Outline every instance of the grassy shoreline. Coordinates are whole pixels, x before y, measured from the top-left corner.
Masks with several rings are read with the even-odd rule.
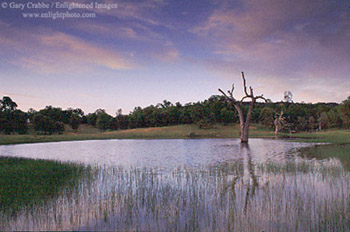
[[[5,157],[0,157],[0,212],[5,212],[11,215],[15,215],[20,210],[25,207],[30,208],[42,202],[53,198],[64,188],[73,185],[86,168],[78,164],[65,163],[57,161],[25,158],[9,157],[3,156]]]
[[[94,140],[117,139],[188,139],[190,133],[194,133],[194,138],[239,138],[239,127],[237,124],[228,126],[218,125],[209,129],[199,129],[197,125],[181,125],[164,127],[142,128],[126,130],[103,132],[99,132],[90,128],[86,127],[81,128],[78,132],[68,131],[60,135],[37,135],[33,134],[19,135],[0,135],[0,145],[4,145],[30,143],[55,142],[64,141]],[[322,142],[338,144],[345,143],[350,143],[350,130],[329,130],[312,133],[299,133],[290,135],[283,133],[279,134],[279,138],[289,138],[302,142]],[[273,130],[268,130],[260,125],[251,125],[250,138],[275,138]]]

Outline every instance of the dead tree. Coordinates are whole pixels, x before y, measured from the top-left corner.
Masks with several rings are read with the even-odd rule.
[[[240,73],[242,74],[243,85],[245,96],[239,101],[238,101],[233,97],[234,85],[233,83],[232,88],[232,89],[227,91],[228,95],[223,91],[221,89],[217,89],[223,94],[227,101],[231,102],[233,106],[234,106],[238,113],[240,124],[240,135],[241,143],[248,143],[249,133],[249,129],[252,112],[253,109],[255,104],[258,99],[265,100],[263,101],[267,102],[267,99],[264,98],[263,95],[258,96],[254,96],[253,89],[252,87],[249,87],[249,94],[248,92],[246,84],[246,80],[244,76],[244,72]],[[251,100],[249,106],[248,112],[247,114],[245,118],[242,109],[242,104],[245,99],[249,99]]]
[[[278,132],[281,131],[282,127],[283,127],[284,121],[283,112],[284,114],[283,108],[280,113],[276,118],[274,121],[275,131],[275,138],[279,137],[278,136]]]

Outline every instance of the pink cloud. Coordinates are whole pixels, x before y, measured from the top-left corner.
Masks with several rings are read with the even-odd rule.
[[[8,29],[8,34],[9,38],[5,37],[1,38],[3,49],[10,49],[17,52],[12,52],[13,56],[8,59],[7,62],[13,64],[42,73],[59,73],[66,72],[79,73],[89,71],[93,66],[117,70],[131,69],[137,66],[132,60],[132,56],[98,45],[83,40],[74,36],[59,32],[53,32],[50,30],[45,29],[37,30],[36,33],[24,31],[20,31],[13,29]],[[21,43],[15,43],[13,38],[27,38]]]

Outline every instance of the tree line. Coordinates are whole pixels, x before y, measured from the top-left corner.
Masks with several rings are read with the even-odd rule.
[[[96,127],[102,131],[111,130],[118,130],[151,127],[158,127],[185,124],[197,124],[202,128],[208,128],[215,124],[226,124],[239,123],[239,116],[233,105],[229,102],[227,102],[224,96],[214,95],[203,101],[183,105],[178,102],[174,104],[166,100],[156,105],[151,105],[143,108],[139,107],[135,107],[133,111],[128,114],[124,114],[119,109],[114,116],[110,115],[103,109],[99,109],[92,113],[86,114],[79,108],[74,109],[70,108],[64,110],[58,107],[48,106],[38,111],[31,109],[26,112],[17,109],[17,105],[9,96],[4,96],[0,101],[0,133],[9,134],[26,134],[31,127],[38,134],[46,134],[63,133],[65,126],[69,126],[74,130],[78,130],[81,124],[87,124]],[[334,103],[318,103],[314,104],[298,103],[294,103],[289,99],[279,102],[256,103],[255,107],[251,112],[251,123],[257,123],[273,129],[276,118],[280,116],[280,112],[283,112],[283,122],[282,130],[286,132],[315,131],[330,128],[350,128],[350,96],[340,104]],[[242,107],[243,114],[247,114],[249,110],[249,102],[242,102]]]

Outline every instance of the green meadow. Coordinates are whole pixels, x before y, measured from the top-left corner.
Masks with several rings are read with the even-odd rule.
[[[215,125],[207,129],[200,129],[198,125],[194,124],[182,125],[162,127],[156,127],[122,130],[101,132],[96,128],[86,125],[82,125],[77,132],[67,129],[63,134],[45,135],[37,135],[33,133],[21,135],[0,135],[0,145],[28,143],[53,142],[64,141],[87,140],[120,139],[175,139],[198,138],[239,138],[239,125],[235,124],[226,126],[222,125]],[[332,129],[332,130],[310,133],[296,133],[294,134],[280,133],[279,138],[293,139],[297,141],[310,142],[335,143],[335,144],[344,143],[350,143],[350,131],[346,130]],[[258,125],[252,125],[250,131],[250,138],[275,138],[273,131],[257,124]]]

